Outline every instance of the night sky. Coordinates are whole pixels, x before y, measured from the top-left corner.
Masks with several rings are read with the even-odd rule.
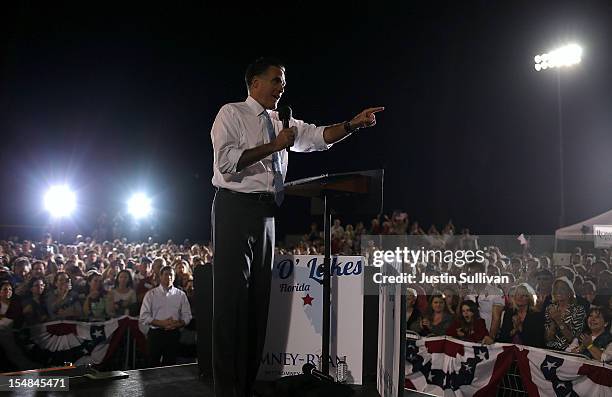
[[[245,100],[244,72],[249,62],[261,55],[276,55],[287,63],[287,88],[280,104],[291,104],[295,117],[322,125],[344,121],[369,106],[385,106],[375,128],[364,130],[326,152],[290,155],[289,180],[318,174],[385,168],[385,211],[404,210],[427,229],[432,222],[441,227],[449,219],[480,234],[553,234],[558,222],[559,195],[557,85],[557,71],[535,72],[532,57],[568,42],[578,42],[584,49],[582,64],[561,71],[567,225],[612,208],[612,2],[460,1],[444,2],[407,1],[402,5],[354,2],[341,9],[328,9],[334,3],[292,2],[284,4],[254,3],[249,8],[235,4],[208,6],[102,6],[23,3],[5,7],[0,14],[0,130],[3,138],[0,154],[0,224],[43,225],[47,219],[40,204],[47,185],[65,180],[78,191],[80,207],[75,223],[86,229],[102,209],[112,214],[135,191],[144,190],[153,196],[159,220],[167,232],[177,238],[208,239],[210,224],[212,157],[210,126],[223,103]],[[307,230],[309,220],[302,205],[288,205],[279,221],[281,231],[293,233]]]

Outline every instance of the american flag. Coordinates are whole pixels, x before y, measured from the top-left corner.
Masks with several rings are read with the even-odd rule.
[[[595,397],[612,396],[612,367],[597,362],[550,351],[521,346],[517,346],[517,359],[524,387],[530,396],[549,397],[584,396]]]
[[[56,321],[25,328],[21,332],[20,338],[29,348],[29,354],[43,361],[42,364],[60,364],[66,361],[70,361],[78,365],[103,363],[110,357],[122,341],[127,329],[131,330],[131,335],[136,341],[139,348],[144,349],[145,338],[138,328],[138,319],[126,316],[101,322]]]
[[[410,389],[445,397],[458,396],[494,396],[501,380],[507,373],[513,361],[517,362],[524,390],[531,397],[572,397],[577,396],[600,397],[612,397],[612,367],[597,362],[546,350],[511,344],[499,343],[487,346],[458,340],[448,337],[436,337],[406,341],[405,387]]]
[[[473,343],[460,341],[449,337],[436,337],[407,342],[406,351],[406,388],[443,396],[489,396],[494,395],[498,384],[508,370],[513,358],[513,346],[504,344],[487,346]]]

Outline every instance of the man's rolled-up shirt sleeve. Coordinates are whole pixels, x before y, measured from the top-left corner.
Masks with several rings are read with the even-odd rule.
[[[332,145],[325,142],[323,133],[326,127],[307,123],[301,120],[291,119],[290,127],[297,127],[297,134],[294,145],[289,149],[296,152],[303,152],[320,151],[329,149]]]
[[[233,114],[233,109],[227,105],[222,107],[216,117],[212,127],[211,134],[216,165],[221,173],[236,173],[238,162],[245,149],[240,147],[242,142],[240,133]]]

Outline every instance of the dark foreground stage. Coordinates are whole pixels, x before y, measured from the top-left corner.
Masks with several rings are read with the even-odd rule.
[[[199,372],[197,364],[185,364],[173,366],[138,370],[125,371],[129,376],[123,379],[103,380],[93,380],[82,376],[70,377],[69,391],[39,393],[35,395],[42,395],[62,397],[75,396],[84,396],[91,397],[95,396],[132,397],[144,396],[148,397],[165,396],[177,396],[186,397],[190,396],[207,397],[214,397],[212,386],[198,377]],[[354,386],[350,387],[354,390],[353,397],[380,397],[373,383],[372,385]],[[14,392],[11,395],[34,395],[33,390]],[[407,391],[403,395],[408,397],[417,396],[423,396],[424,394]],[[258,390],[264,391],[270,387],[267,383],[258,384]]]

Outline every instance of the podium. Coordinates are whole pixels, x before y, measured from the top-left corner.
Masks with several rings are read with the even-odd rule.
[[[331,214],[351,213],[356,214],[361,213],[378,214],[382,213],[383,195],[384,169],[355,172],[328,174],[296,180],[285,184],[285,194],[311,198],[311,214],[316,215],[323,215],[324,219],[323,307],[322,334],[322,366],[321,371],[325,374],[329,373],[331,284]]]

